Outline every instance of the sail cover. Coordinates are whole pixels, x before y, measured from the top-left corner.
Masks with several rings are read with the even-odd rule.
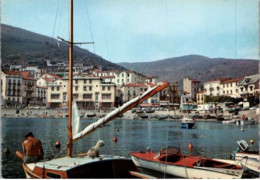
[[[74,100],[73,102],[72,109],[72,132],[73,136],[77,134],[79,130],[80,120],[80,116],[77,104]]]
[[[141,95],[127,102],[120,107],[111,112],[104,117],[93,123],[89,125],[84,129],[80,132],[75,135],[73,135],[73,140],[75,143],[75,141],[92,132],[99,127],[114,119],[120,115],[129,110],[135,106],[139,103],[140,103],[152,96],[156,93],[159,92],[165,88],[169,86],[168,82],[167,82],[162,85],[158,85],[148,90]]]

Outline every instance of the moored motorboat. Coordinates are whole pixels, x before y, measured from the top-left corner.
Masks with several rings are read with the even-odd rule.
[[[235,124],[237,120],[238,119],[232,119],[230,120],[223,120],[222,123],[225,124]]]
[[[259,159],[245,157],[241,160],[241,164],[243,168],[247,171],[248,171],[253,174],[259,177],[260,173],[260,166]]]
[[[163,115],[159,115],[157,116],[158,120],[161,120],[169,118],[168,117],[168,115],[166,114],[161,114]]]
[[[142,114],[140,115],[142,119],[147,119],[148,118],[148,114]]]
[[[186,178],[227,178],[225,179],[234,178],[241,178],[243,174],[243,170],[241,166],[219,161],[213,159],[207,158],[202,157],[192,156],[181,154],[177,148],[168,148],[164,149],[157,153],[148,151],[149,152],[132,152],[131,157],[133,161],[136,166],[156,171],[164,173],[175,176]]]
[[[244,140],[239,140],[238,142],[237,140],[238,148],[230,154],[232,160],[233,159],[239,161],[244,158],[247,157],[247,158],[251,158],[259,160],[259,151],[249,151],[249,147],[246,141]]]
[[[240,120],[236,120],[236,124],[239,125],[251,125],[256,124],[256,121],[252,119],[244,120],[238,119]]]
[[[183,128],[190,129],[194,127],[195,123],[196,122],[192,116],[188,116],[190,117],[183,117],[181,122],[180,125],[181,123],[181,128]]]

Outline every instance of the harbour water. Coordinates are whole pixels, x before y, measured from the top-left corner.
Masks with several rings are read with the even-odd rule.
[[[105,140],[105,145],[101,150],[101,154],[105,154],[120,155],[130,157],[129,153],[133,151],[144,151],[149,147],[154,151],[159,151],[160,148],[168,146],[181,148],[183,152],[188,154],[218,158],[229,158],[230,153],[237,148],[236,140],[244,139],[249,143],[250,138],[254,140],[254,144],[249,144],[252,150],[259,150],[259,125],[249,125],[244,127],[244,131],[241,131],[241,127],[234,124],[223,124],[219,122],[197,122],[194,129],[181,129],[178,121],[144,120],[136,120],[116,119],[91,134],[73,144],[73,153],[80,153],[85,152],[92,146],[100,139]],[[43,143],[46,159],[51,158],[59,153],[64,156],[66,153],[67,131],[67,119],[15,118],[2,118],[2,176],[5,178],[25,178],[20,159],[15,157],[15,150],[22,151],[21,143],[24,139],[24,135],[31,131],[34,133],[35,137],[40,139]],[[80,130],[95,120],[95,119],[81,119]],[[58,139],[61,143],[61,148],[59,152],[55,149],[55,143]],[[3,153],[3,149],[8,146],[11,152],[8,156]],[[191,153],[188,151],[188,145],[191,141],[194,147]],[[115,135],[119,139],[115,144],[112,139]],[[118,133],[114,130],[118,128]]]

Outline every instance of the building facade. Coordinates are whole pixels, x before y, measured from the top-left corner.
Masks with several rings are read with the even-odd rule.
[[[185,77],[183,80],[183,91],[184,91],[190,94],[193,99],[197,98],[196,97],[197,92],[199,91],[199,87],[200,81],[199,81],[195,79],[190,79],[189,77]]]

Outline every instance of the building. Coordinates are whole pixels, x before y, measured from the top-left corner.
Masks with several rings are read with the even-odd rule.
[[[197,96],[196,99],[197,104],[204,104],[205,102],[205,96],[204,91],[199,91],[196,96]]]
[[[26,71],[28,72],[12,71],[2,71],[1,74],[2,95],[2,97],[3,101],[4,99],[4,105],[26,106],[29,104],[34,104],[35,97],[36,81],[34,78],[34,74],[32,72]]]
[[[220,85],[221,89],[221,95],[226,96],[232,97],[234,98],[238,98],[240,97],[238,85],[239,81],[240,81],[244,78],[238,78],[236,79],[229,79],[221,81]]]
[[[246,76],[238,83],[238,88],[239,94],[242,98],[246,98],[250,96],[254,96],[258,91],[259,94],[259,74],[254,75]]]
[[[217,79],[209,81],[204,83],[204,94],[207,96],[221,96],[223,91],[221,85],[222,82],[226,80],[228,80],[231,78],[223,78],[221,79]]]
[[[124,104],[125,103],[136,97],[141,95],[146,91],[155,86],[157,85],[150,83],[149,84],[143,83],[138,83],[140,84],[128,83],[130,84],[126,84],[121,87],[122,96],[122,100]],[[152,107],[159,106],[159,96],[160,95],[156,94],[155,95],[151,97],[144,101],[143,102],[143,103],[139,105],[142,107]]]
[[[200,81],[199,81],[195,79],[190,79],[189,77],[185,77],[183,80],[183,91],[184,91],[190,94],[191,96],[191,98],[195,99],[196,97],[197,92],[199,91],[199,87]]]
[[[10,71],[1,71],[1,93],[2,105],[5,106],[16,106],[21,107],[23,103],[24,86],[23,79],[22,75],[18,72]]]
[[[175,83],[170,83],[168,87],[163,90],[159,93],[160,101],[160,106],[164,106],[164,107],[173,109],[175,107],[173,107],[174,105],[177,106],[179,102],[178,89],[178,87],[177,82]],[[158,84],[163,84],[163,82],[159,82]]]
[[[106,109],[114,107],[115,104],[116,92],[115,84],[111,83],[107,83],[103,82],[102,78],[98,77],[89,77],[75,76],[73,82],[73,100],[76,101],[79,108],[96,109]],[[56,80],[52,84],[48,86],[47,95],[47,106],[49,107],[58,108],[67,107],[68,97],[67,99],[68,93],[68,77],[64,77],[64,78]]]

